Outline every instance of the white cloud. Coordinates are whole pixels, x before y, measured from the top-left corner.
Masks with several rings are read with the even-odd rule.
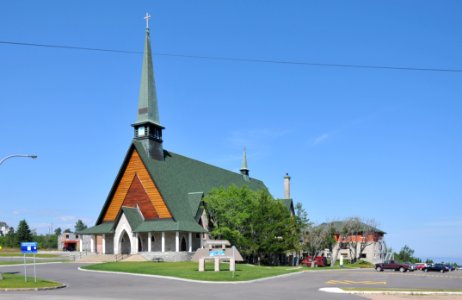
[[[317,137],[313,140],[313,145],[316,145],[321,144],[325,142],[330,138],[330,134],[326,133],[323,134]]]

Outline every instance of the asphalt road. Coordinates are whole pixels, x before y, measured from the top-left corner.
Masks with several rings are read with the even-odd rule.
[[[109,274],[78,271],[77,268],[82,264],[66,263],[37,265],[37,273],[39,277],[50,279],[65,283],[69,287],[62,289],[45,291],[11,292],[0,292],[0,299],[24,300],[33,299],[43,300],[47,299],[52,300],[62,299],[66,300],[81,299],[134,299],[138,300],[147,299],[258,299],[270,300],[275,299],[365,299],[358,296],[341,294],[332,294],[318,291],[322,287],[361,287],[416,288],[460,289],[462,285],[462,271],[457,271],[443,274],[435,273],[426,274],[422,272],[407,273],[391,272],[377,272],[373,270],[346,270],[306,272],[280,278],[276,278],[258,282],[239,284],[218,284],[185,282],[174,280],[118,274]],[[23,272],[23,266],[1,267],[0,272]],[[30,266],[28,272],[33,271]]]

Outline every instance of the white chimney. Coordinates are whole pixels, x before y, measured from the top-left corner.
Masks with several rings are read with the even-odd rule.
[[[284,177],[284,198],[286,199],[290,199],[290,180],[291,178],[287,172],[286,175]]]

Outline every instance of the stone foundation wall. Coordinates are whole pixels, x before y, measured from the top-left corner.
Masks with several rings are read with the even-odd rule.
[[[143,256],[146,260],[151,261],[155,260],[156,259],[161,259],[162,261],[169,262],[191,261],[192,257],[194,253],[182,252],[140,252],[139,254]]]

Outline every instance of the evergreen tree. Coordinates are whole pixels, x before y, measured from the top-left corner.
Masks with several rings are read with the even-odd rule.
[[[76,222],[75,227],[75,232],[80,232],[86,229],[87,229],[87,225],[83,223],[84,222],[80,219]]]
[[[26,221],[27,220],[21,220],[19,223],[18,228],[16,234],[17,242],[17,246],[19,246],[19,243],[24,242],[29,242],[33,241],[33,236],[29,227]]]
[[[55,236],[60,236],[62,233],[62,229],[59,227],[55,229],[54,232]]]
[[[70,228],[66,228],[64,231],[64,233],[71,233],[71,229]]]
[[[14,228],[10,227],[8,232],[5,237],[5,247],[12,248],[17,247],[17,240],[16,235],[14,231]]]
[[[403,262],[412,262],[412,263],[416,262],[416,258],[412,255],[414,255],[414,250],[407,245],[406,245],[399,251],[401,252],[397,253],[394,254],[395,258],[396,259]]]

